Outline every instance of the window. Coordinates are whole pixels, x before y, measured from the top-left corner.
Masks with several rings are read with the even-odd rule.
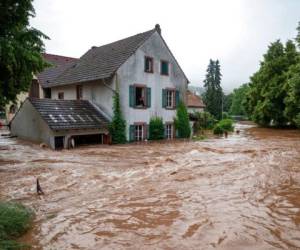
[[[82,98],[82,85],[77,85],[76,88],[76,92],[77,100],[81,100]]]
[[[148,73],[153,73],[153,58],[149,57],[145,57],[145,66],[144,71]]]
[[[162,89],[162,107],[164,108],[171,109],[175,109],[177,106],[179,102],[179,91],[174,89]]]
[[[50,98],[51,100],[51,88],[44,88],[44,98]]]
[[[166,138],[168,139],[172,139],[173,137],[173,125],[171,124],[166,124],[165,130],[166,128],[165,134],[166,132]]]
[[[168,76],[169,74],[169,62],[167,61],[161,61],[161,72],[160,70],[161,74],[161,75],[165,75]]]
[[[64,92],[59,92],[58,95],[58,99],[64,99]]]
[[[136,91],[135,98],[136,107],[144,107],[146,106],[145,87],[136,87]]]
[[[147,88],[146,86],[142,85],[131,85],[130,88],[129,101],[130,107],[137,108],[146,108],[151,106],[151,88]]]
[[[166,106],[168,108],[174,108],[175,106],[175,90],[167,90],[167,96],[166,94],[167,98],[166,96],[167,100],[165,101],[167,101]]]
[[[144,137],[144,126],[142,125],[135,125],[135,141],[142,141]]]

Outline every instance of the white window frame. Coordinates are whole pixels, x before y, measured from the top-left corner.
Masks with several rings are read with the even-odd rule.
[[[143,141],[144,135],[144,126],[141,124],[137,124],[139,125],[135,125],[135,141]]]
[[[173,90],[167,90],[166,97],[167,101],[166,99],[166,108],[174,108],[175,106],[175,91]]]
[[[173,139],[173,124],[169,123],[170,124],[166,124],[166,135],[167,139]]]

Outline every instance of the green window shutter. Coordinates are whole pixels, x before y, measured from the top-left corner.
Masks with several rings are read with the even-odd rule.
[[[151,106],[151,88],[146,88],[147,94],[147,98],[146,96],[147,100],[146,98],[147,103],[147,107],[150,108]]]
[[[175,106],[176,108],[179,104],[180,100],[180,94],[179,90],[176,90],[175,93]]]
[[[167,90],[166,89],[162,89],[162,107],[165,108],[167,104]]]
[[[129,106],[131,107],[135,107],[135,86],[131,86],[133,85],[129,86]]]
[[[134,141],[135,139],[135,125],[130,125],[129,130],[129,141]]]

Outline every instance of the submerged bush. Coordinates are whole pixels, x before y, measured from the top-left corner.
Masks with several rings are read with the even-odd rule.
[[[9,202],[0,202],[0,249],[26,249],[28,246],[15,242],[14,239],[21,236],[23,234],[29,229],[33,216],[33,212],[21,204],[17,203]]]
[[[216,119],[208,112],[196,112],[193,114],[196,120],[194,125],[195,131],[196,132],[197,132],[203,129],[212,129],[214,126],[216,122]]]
[[[213,130],[213,133],[216,134],[223,134],[225,132],[229,132],[234,130],[233,123],[234,122],[230,119],[222,119],[224,120],[220,120],[215,126]]]
[[[153,117],[150,119],[149,126],[149,139],[152,140],[159,140],[164,138],[164,128],[163,121],[161,117]]]

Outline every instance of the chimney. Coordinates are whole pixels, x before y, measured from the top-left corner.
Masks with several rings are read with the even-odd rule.
[[[155,30],[161,35],[161,29],[159,24],[156,24],[155,26]]]

